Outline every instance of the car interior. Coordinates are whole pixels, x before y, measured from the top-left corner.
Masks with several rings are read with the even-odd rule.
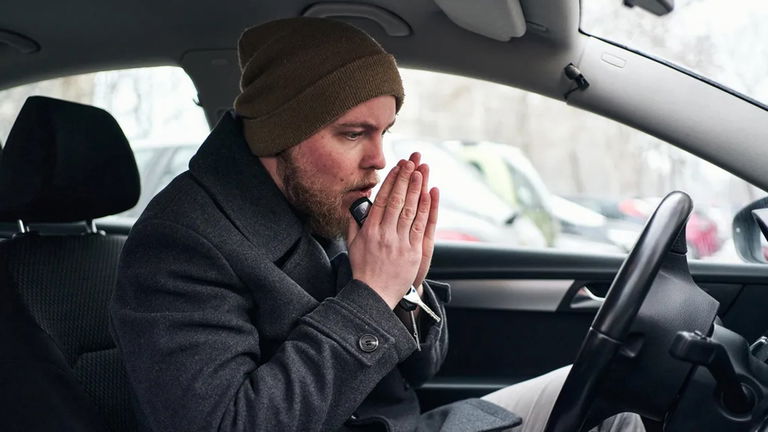
[[[18,220],[18,234],[0,243],[2,259],[2,298],[3,390],[0,396],[4,416],[16,430],[53,430],[60,427],[62,418],[71,421],[72,430],[98,430],[110,425],[110,429],[128,430],[132,416],[127,380],[109,330],[108,306],[117,274],[117,264],[126,235],[108,233],[94,228],[93,219],[131,208],[138,199],[140,187],[136,165],[127,140],[114,118],[101,109],[45,97],[28,98],[16,121],[0,164],[1,213],[3,221]],[[36,222],[69,225],[67,233],[27,227]],[[91,156],[82,159],[81,151]],[[72,224],[79,222],[79,231]]]
[[[631,411],[642,415],[649,431],[768,431],[768,338],[768,266],[760,262],[726,263],[686,259],[685,226],[695,204],[686,193],[668,191],[629,254],[597,254],[464,243],[438,243],[429,277],[452,284],[452,300],[448,307],[450,350],[440,373],[417,391],[423,411],[464,398],[477,397],[571,363],[573,367],[547,426],[547,432],[585,431],[616,412]],[[239,69],[235,42],[243,28],[280,18],[303,16],[337,18],[366,30],[405,67],[445,72],[490,81],[542,95],[633,127],[710,162],[764,190],[768,189],[767,106],[699,75],[627,47],[584,33],[580,28],[581,2],[569,0],[486,1],[483,5],[453,0],[225,2],[112,2],[100,4],[77,0],[40,6],[31,2],[12,5],[0,17],[0,89],[75,73],[153,65],[178,65],[190,76],[210,127],[230,108],[238,91]],[[31,97],[21,109],[0,154],[0,420],[2,430],[137,430],[139,420],[117,349],[110,334],[107,307],[114,289],[120,250],[130,230],[130,222],[94,220],[129,210],[140,200],[139,172],[127,138],[112,116],[102,109],[47,97]],[[768,206],[765,199],[745,210],[734,230],[755,256],[762,235],[751,211]],[[625,2],[664,14],[672,1]]]

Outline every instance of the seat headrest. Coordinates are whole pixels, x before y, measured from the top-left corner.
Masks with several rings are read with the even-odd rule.
[[[118,213],[131,208],[137,203],[140,193],[140,180],[133,153],[124,134],[113,117],[103,109],[41,96],[34,96],[27,99],[10,132],[0,162],[0,221],[14,221],[20,219],[26,223],[41,222],[72,222],[93,219]]]

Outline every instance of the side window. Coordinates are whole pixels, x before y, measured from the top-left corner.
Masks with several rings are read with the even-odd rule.
[[[168,172],[159,173],[158,168],[162,166],[173,171],[186,166],[186,162],[177,158],[191,157],[191,153],[183,146],[199,145],[210,131],[201,108],[194,103],[197,93],[191,80],[180,67],[151,67],[98,72],[64,77],[24,85],[0,91],[0,144],[5,142],[15,119],[27,97],[35,95],[47,96],[100,107],[112,114],[120,125],[133,148],[142,184],[142,194],[136,207],[119,215],[130,220],[138,217],[152,196],[161,188],[160,183],[170,181],[173,177]],[[167,153],[159,150],[169,147],[181,147],[185,149],[168,164]]]
[[[695,258],[720,261],[739,261],[731,237],[731,221],[734,214],[746,204],[767,193],[713,165],[649,135],[596,115],[575,109],[555,100],[498,84],[438,73],[406,69],[402,71],[408,97],[392,130],[399,140],[413,143],[395,156],[399,158],[411,151],[437,148],[454,156],[472,176],[467,175],[455,167],[439,167],[442,158],[432,158],[424,151],[424,160],[431,164],[433,172],[451,172],[445,180],[433,175],[432,184],[441,188],[442,204],[437,236],[441,241],[456,240],[496,243],[518,247],[555,248],[601,253],[623,253],[633,246],[645,222],[661,198],[672,190],[683,190],[693,198],[696,207],[686,231],[690,255]]]
[[[524,208],[536,209],[541,207],[540,198],[528,179],[524,174],[514,168],[510,167],[510,171],[512,175],[512,179],[515,189],[515,194],[520,205]]]
[[[190,143],[190,145],[180,146],[174,149],[174,151],[168,163],[164,168],[157,183],[154,187],[154,191],[153,195],[169,184],[173,179],[181,173],[187,170],[189,161],[197,150],[197,148],[200,143]]]

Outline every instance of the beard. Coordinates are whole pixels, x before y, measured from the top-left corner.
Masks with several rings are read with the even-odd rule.
[[[298,159],[295,148],[291,148],[277,155],[277,172],[282,181],[286,197],[289,202],[298,213],[300,218],[307,224],[311,232],[327,239],[336,239],[344,237],[351,219],[351,215],[344,205],[343,200],[346,193],[366,187],[373,183],[378,183],[378,177],[374,171],[371,176],[355,181],[348,187],[339,192],[328,191],[311,178],[309,171]]]

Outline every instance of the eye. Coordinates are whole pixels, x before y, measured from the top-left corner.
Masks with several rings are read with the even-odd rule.
[[[344,132],[343,134],[345,138],[349,140],[354,141],[360,138],[364,133],[365,132],[359,131],[353,131],[349,132]]]

